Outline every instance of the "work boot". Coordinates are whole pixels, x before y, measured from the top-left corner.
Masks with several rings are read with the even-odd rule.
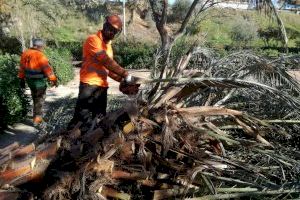
[[[38,125],[42,123],[43,122],[43,118],[40,116],[35,116],[33,119],[33,123],[34,125]]]

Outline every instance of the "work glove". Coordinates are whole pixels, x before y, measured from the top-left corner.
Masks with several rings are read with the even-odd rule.
[[[58,84],[57,80],[50,80],[50,86],[53,87],[55,86],[56,88],[58,85]]]
[[[129,85],[126,81],[122,81],[121,83],[120,81],[119,89],[123,94],[130,95],[135,95],[137,94],[139,90],[140,84],[134,84],[136,83],[130,84]]]
[[[124,78],[124,82],[130,85],[135,84],[135,81],[133,76],[132,75],[128,75]]]
[[[25,84],[25,80],[24,79],[20,79],[20,83],[18,84],[20,84],[20,88],[23,89],[25,89],[26,85]]]

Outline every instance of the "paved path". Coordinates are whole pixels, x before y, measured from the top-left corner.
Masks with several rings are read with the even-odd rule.
[[[28,144],[35,140],[38,136],[39,132],[33,125],[30,119],[29,119],[22,123],[18,123],[8,127],[8,128],[4,133],[0,133],[0,149],[14,142],[18,142],[21,144]],[[68,102],[67,98],[74,99],[72,98],[77,98],[79,85],[79,68],[75,68],[75,75],[74,79],[65,85],[61,85],[55,88],[49,88],[47,91],[47,95],[45,105],[45,112],[52,109],[54,109],[50,107],[57,101],[61,101],[62,99],[67,100],[64,102]],[[108,91],[108,95],[122,95],[118,88],[119,87],[119,83],[109,78],[109,83],[110,87]],[[150,75],[149,71],[145,70],[130,70],[131,74],[141,77],[146,77]],[[25,92],[30,95],[29,89]]]
[[[21,144],[28,144],[32,142],[33,140],[37,138],[38,129],[34,128],[30,120],[28,120],[28,121],[21,123],[14,124],[13,126],[9,126],[7,130],[4,131],[4,133],[0,133],[0,148],[2,148],[17,141],[18,142]]]
[[[296,80],[297,80],[297,81],[300,85],[300,70],[292,70],[288,71],[288,74]]]
[[[28,120],[22,123],[18,123],[11,126],[5,131],[5,133],[0,134],[0,149],[16,141],[22,144],[27,144],[33,141],[37,136],[39,132],[32,124],[31,120]],[[51,88],[47,90],[47,94],[45,106],[46,111],[53,108],[49,107],[52,105],[51,103],[64,99],[68,102],[67,98],[77,98],[78,93],[79,79],[79,70],[77,67],[75,70],[75,78],[66,85],[61,85],[56,88]],[[119,84],[115,81],[109,79],[109,83],[110,87],[108,93],[110,96],[119,95],[121,96],[123,94],[118,90]],[[150,76],[149,70],[130,70],[130,73],[133,75],[145,78]],[[300,71],[290,71],[289,74],[293,77],[300,82]],[[29,94],[30,92],[28,89],[27,93]]]
[[[76,98],[78,94],[79,78],[79,68],[75,68],[75,76],[73,80],[71,81],[66,85],[61,85],[56,88],[51,88],[47,90],[47,94],[46,103],[55,101],[64,97],[71,97]],[[109,78],[108,80],[109,82],[109,86],[108,95],[122,95],[122,94],[119,90],[119,83]],[[141,77],[145,77],[143,78],[149,77],[150,73],[149,70],[129,70],[129,73],[136,76]]]

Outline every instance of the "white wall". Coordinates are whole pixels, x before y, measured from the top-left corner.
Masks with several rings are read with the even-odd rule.
[[[249,4],[248,3],[244,3],[228,2],[224,2],[216,4],[216,7],[227,8],[240,9],[245,10],[249,8]]]

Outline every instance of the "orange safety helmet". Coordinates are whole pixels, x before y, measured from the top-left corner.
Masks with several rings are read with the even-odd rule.
[[[123,30],[122,29],[122,21],[118,15],[110,15],[112,16],[107,16],[106,18],[106,22],[113,26],[115,28],[119,31]]]

